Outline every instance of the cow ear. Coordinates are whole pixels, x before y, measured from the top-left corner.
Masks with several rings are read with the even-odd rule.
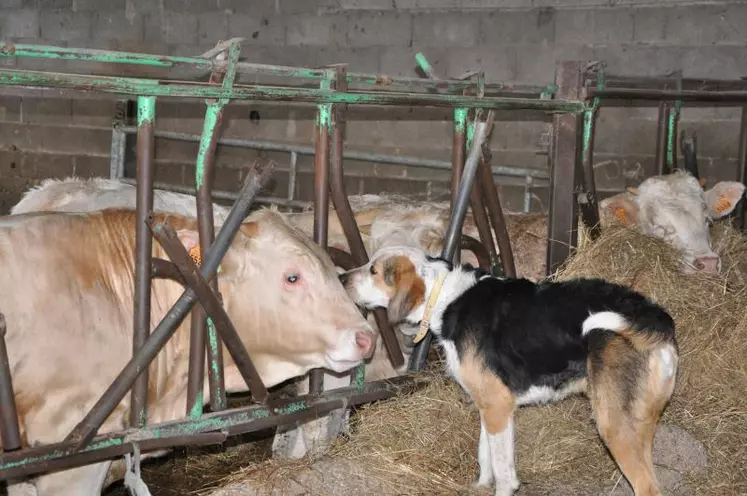
[[[199,245],[199,236],[198,232],[193,230],[187,229],[181,229],[177,231],[177,236],[179,240],[183,245],[188,252]]]
[[[729,181],[723,181],[716,184],[704,193],[704,200],[708,209],[709,214],[714,220],[727,215],[733,211],[736,205],[740,200],[745,191],[745,186],[739,182]]]
[[[630,227],[637,223],[638,219],[639,209],[633,195],[629,192],[624,192],[602,200],[599,205],[600,215],[600,219],[603,226],[608,226],[614,222],[618,222],[626,227]]]

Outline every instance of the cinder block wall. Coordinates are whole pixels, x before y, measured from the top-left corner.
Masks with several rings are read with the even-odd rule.
[[[423,50],[440,75],[456,76],[479,65],[491,81],[551,83],[556,59],[605,60],[610,72],[631,75],[661,75],[681,68],[687,77],[735,78],[747,75],[747,1],[649,0],[55,0],[0,0],[0,38],[4,41],[188,55],[201,54],[223,38],[245,36],[244,59],[256,62],[308,66],[347,62],[351,70],[415,76],[413,54]],[[20,91],[0,87],[0,210],[5,211],[17,201],[21,191],[44,177],[108,175],[113,99],[75,98],[52,91]],[[352,149],[450,160],[450,114],[442,109],[351,109],[345,146]],[[599,188],[606,194],[637,182],[653,170],[656,109],[608,109],[601,109],[595,160]],[[225,121],[224,136],[312,144],[313,108],[291,105],[232,105]],[[680,129],[698,130],[702,169],[712,179],[735,178],[740,109],[684,109]],[[521,112],[500,113],[493,140],[494,163],[547,169],[548,118]],[[448,172],[347,161],[349,193],[385,191],[418,194],[427,199],[448,197]],[[193,185],[196,144],[157,140],[158,180]],[[157,108],[157,128],[199,133],[204,105],[160,102]],[[236,190],[244,168],[257,153],[245,150],[224,148],[219,151],[218,189]],[[28,60],[21,64],[0,58],[0,66],[112,73],[101,66]],[[522,209],[522,179],[498,179],[507,209]],[[311,157],[301,157],[296,187],[299,199],[312,198]],[[531,208],[537,211],[546,209],[547,189],[539,186]],[[272,194],[284,197],[288,188],[288,177],[279,173]],[[159,76],[155,72],[120,66],[117,73]],[[134,156],[134,141],[128,143],[129,170]],[[282,164],[289,162],[287,154],[270,154]]]

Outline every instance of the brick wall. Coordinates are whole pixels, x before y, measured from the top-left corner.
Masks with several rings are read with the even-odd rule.
[[[423,50],[440,75],[456,76],[479,65],[490,79],[539,84],[551,82],[556,59],[605,60],[611,72],[632,75],[659,75],[682,68],[685,76],[735,78],[747,75],[747,1],[639,0],[225,0],[0,0],[0,40],[197,56],[219,40],[234,36],[245,36],[244,58],[253,62],[309,66],[346,62],[350,70],[414,76],[413,53]],[[22,190],[44,176],[107,175],[114,100],[98,98],[72,98],[52,92],[24,92],[0,87],[0,209],[8,210]],[[347,148],[449,160],[450,124],[448,110],[357,108],[348,113]],[[655,146],[656,109],[602,108],[598,129],[595,160],[599,186],[604,192],[620,189],[651,173]],[[313,109],[299,105],[231,105],[226,118],[224,136],[312,144]],[[735,178],[740,109],[684,108],[680,129],[697,130],[702,166],[710,178]],[[524,113],[500,113],[493,140],[494,163],[547,169],[548,118]],[[435,199],[448,196],[447,172],[347,161],[349,193],[386,191],[412,193]],[[157,140],[158,180],[192,184],[196,144]],[[159,101],[156,120],[158,129],[200,133],[203,105]],[[236,191],[243,169],[258,152],[226,148],[219,151],[218,188]],[[112,69],[90,64],[0,59],[0,66],[112,73]],[[498,179],[509,210],[522,209],[522,179]],[[311,157],[301,157],[296,188],[300,199],[309,199],[312,191]],[[160,76],[157,70],[119,66],[115,73]],[[288,187],[287,176],[279,173],[271,194],[284,196]],[[537,211],[546,208],[547,189],[539,186],[532,207]],[[281,164],[288,164],[288,154],[274,154]],[[127,156],[132,161],[135,149],[130,141]]]

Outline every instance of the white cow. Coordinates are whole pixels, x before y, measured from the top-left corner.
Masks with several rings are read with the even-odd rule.
[[[22,436],[28,446],[62,441],[98,399],[132,355],[135,211],[109,209],[85,213],[48,212],[0,217],[0,310],[5,314],[8,330],[6,338]],[[221,265],[220,289],[225,307],[265,385],[270,387],[321,366],[339,372],[350,370],[373,352],[377,335],[345,293],[328,255],[278,213],[264,208],[251,214],[243,223]],[[185,416],[190,318],[186,318],[149,368],[148,423],[159,423]],[[34,494],[44,496],[100,494],[110,462],[104,462],[41,476],[29,483],[11,484],[9,494]],[[180,283],[158,278],[152,282],[151,319],[154,328],[184,290]],[[156,221],[168,221],[188,250],[199,243],[195,219],[174,214],[156,214]],[[100,428],[100,434],[124,429],[129,421],[129,393]],[[247,388],[228,352],[224,350],[226,391],[239,393]],[[154,242],[153,256],[167,258],[161,246]],[[206,383],[204,401],[210,400]]]

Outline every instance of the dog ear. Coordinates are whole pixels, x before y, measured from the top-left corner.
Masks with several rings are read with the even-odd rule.
[[[410,295],[410,288],[398,287],[394,297],[391,299],[387,308],[388,319],[391,324],[396,324],[405,319],[410,312],[414,308],[413,299]]]

